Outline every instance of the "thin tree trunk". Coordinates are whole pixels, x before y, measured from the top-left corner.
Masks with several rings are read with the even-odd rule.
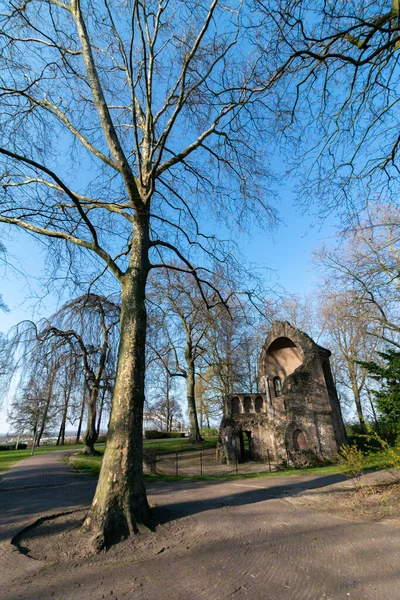
[[[83,419],[85,407],[86,405],[87,383],[85,379],[84,388],[84,392],[82,401],[81,410],[76,437],[76,441],[77,445],[80,441],[80,438]]]
[[[64,445],[65,439],[66,420],[67,418],[69,403],[71,391],[71,386],[69,386],[67,393],[65,397],[64,405],[63,409],[62,418],[61,424],[57,441],[56,445]]]
[[[107,388],[105,387],[104,386],[101,402],[99,408],[97,423],[97,436],[101,435],[100,434],[100,431],[102,415],[103,410],[105,401],[105,396],[107,392]]]
[[[148,272],[149,226],[148,218],[138,215],[135,224],[129,268],[122,281],[121,333],[116,377],[107,443],[98,483],[92,505],[82,527],[93,535],[92,542],[97,550],[106,547],[120,539],[151,525],[151,518],[143,478],[143,416],[144,398],[146,322],[145,289]]]
[[[52,397],[53,388],[55,376],[55,372],[53,372],[50,377],[49,381],[49,385],[47,397],[42,419],[39,431],[36,442],[36,444],[39,448],[42,436],[46,425],[48,414],[49,409]]]
[[[36,439],[36,446],[40,446],[41,439],[46,425],[47,418],[49,406],[50,404],[51,396],[49,395],[46,401],[46,403],[41,422],[39,432]]]
[[[378,430],[379,424],[376,411],[371,393],[369,389],[367,389],[367,393],[368,397],[370,403],[373,416],[375,424]]]
[[[85,446],[82,454],[86,455],[93,456],[97,454],[94,445],[96,441],[98,436],[96,426],[96,417],[98,394],[99,390],[97,382],[92,385],[90,392],[88,405],[87,424],[85,433],[83,439]]]
[[[65,435],[66,415],[66,414],[67,413],[63,412],[62,422],[61,423],[57,440],[56,444],[57,446],[62,445],[64,445]]]
[[[356,406],[357,413],[361,428],[364,433],[366,430],[366,424],[362,409],[360,395],[356,377],[353,369],[351,365],[350,366],[349,371],[351,384],[355,402]]]
[[[195,365],[192,356],[190,343],[188,341],[185,354],[187,365],[187,374],[186,378],[188,411],[190,432],[189,438],[189,442],[194,443],[201,443],[202,439],[199,428],[195,398]]]

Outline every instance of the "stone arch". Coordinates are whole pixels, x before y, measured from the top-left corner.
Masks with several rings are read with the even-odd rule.
[[[249,397],[245,397],[244,400],[243,405],[244,403],[244,412],[247,413],[247,414],[252,412],[252,405],[251,398]]]
[[[240,412],[240,401],[238,397],[233,397],[231,400],[231,413],[234,414],[239,414]]]
[[[255,412],[257,413],[261,413],[263,410],[263,398],[259,396],[255,398]]]
[[[277,390],[275,383],[276,378],[280,379],[281,387],[284,385],[286,378],[294,372],[303,362],[304,358],[304,354],[301,348],[293,341],[289,337],[283,336],[279,336],[272,341],[265,349],[263,355],[263,371],[267,373],[274,381],[274,388],[275,396],[281,395]]]

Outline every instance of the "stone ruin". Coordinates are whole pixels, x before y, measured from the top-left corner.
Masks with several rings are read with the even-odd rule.
[[[330,366],[330,351],[318,345],[307,335],[286,322],[275,321],[268,335],[259,358],[259,393],[245,393],[229,395],[225,400],[217,450],[217,461],[229,464],[237,460],[269,460],[299,466],[334,459],[340,446],[347,443],[339,402]],[[245,435],[248,441],[248,450],[245,452]]]

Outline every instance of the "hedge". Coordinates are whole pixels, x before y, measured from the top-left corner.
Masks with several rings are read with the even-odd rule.
[[[171,432],[163,431],[151,430],[147,430],[144,432],[145,438],[146,440],[155,439],[177,438],[184,438],[186,434],[179,432]]]

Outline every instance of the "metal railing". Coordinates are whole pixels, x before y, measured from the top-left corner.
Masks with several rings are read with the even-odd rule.
[[[144,466],[146,472],[155,475],[161,475],[181,477],[226,475],[236,475],[261,472],[271,472],[276,469],[276,464],[271,460],[269,452],[267,450],[267,456],[264,461],[250,461],[240,462],[237,457],[229,464],[222,464],[217,461],[216,453],[216,449],[208,449],[189,452],[159,453],[154,450],[144,451]]]

